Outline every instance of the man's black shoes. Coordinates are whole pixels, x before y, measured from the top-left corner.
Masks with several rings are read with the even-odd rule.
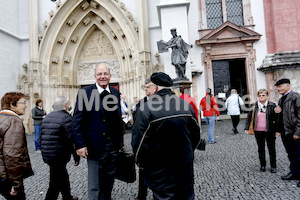
[[[270,172],[271,170],[271,173],[277,173],[277,172],[276,168],[271,168]]]
[[[281,176],[281,179],[284,180],[299,180],[299,175],[294,174],[294,173],[291,172],[285,176]]]
[[[297,184],[297,187],[300,187],[300,180]]]
[[[261,166],[260,170],[261,172],[265,172],[266,171],[266,167],[265,166]]]

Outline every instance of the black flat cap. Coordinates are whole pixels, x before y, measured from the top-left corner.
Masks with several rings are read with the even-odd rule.
[[[285,78],[278,80],[275,84],[275,86],[278,86],[282,84],[286,83],[290,84],[290,80]]]
[[[169,75],[166,74],[162,72],[156,72],[158,73],[153,73],[150,78],[153,83],[157,85],[162,86],[169,87],[173,85],[173,82]]]

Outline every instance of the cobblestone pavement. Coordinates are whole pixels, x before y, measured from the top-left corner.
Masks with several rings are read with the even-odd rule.
[[[296,187],[297,181],[282,181],[279,177],[289,172],[288,167],[288,159],[280,138],[276,139],[278,173],[274,174],[270,173],[270,167],[267,159],[267,172],[259,172],[260,165],[258,161],[257,147],[254,136],[244,134],[243,130],[245,121],[243,119],[238,126],[239,134],[234,135],[231,130],[231,121],[216,121],[215,132],[216,144],[207,144],[207,148],[205,152],[196,150],[195,155],[195,192],[197,200],[206,200],[211,199],[215,200],[222,199],[246,199],[250,200],[257,199],[270,199],[295,200],[300,198],[300,188]],[[47,165],[43,163],[41,154],[34,152],[34,135],[27,135],[28,143],[31,160],[35,175],[25,180],[25,190],[28,200],[40,200],[44,199],[48,186],[48,182],[49,170]],[[86,160],[82,159],[80,165],[76,167],[73,166],[73,160],[68,163],[72,194],[78,196],[82,200],[88,200],[87,187],[87,165]],[[129,184],[116,180],[113,191],[113,200],[133,200],[137,193],[138,182]],[[131,134],[125,134],[126,149],[130,150],[130,144]],[[207,126],[204,122],[202,126],[203,133],[202,135],[207,141]],[[147,199],[152,199],[152,195],[150,191]]]

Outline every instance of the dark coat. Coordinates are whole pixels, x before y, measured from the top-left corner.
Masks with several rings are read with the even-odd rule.
[[[280,121],[281,125],[283,122],[284,132],[285,135],[292,134],[299,136],[300,136],[300,94],[295,92],[291,91],[288,95],[283,103],[283,108],[282,114],[283,116],[281,120]],[[281,105],[281,102],[282,98],[280,98],[279,101],[278,105]]]
[[[43,109],[39,109],[37,105],[36,107],[33,108],[31,112],[32,112],[32,117],[34,121],[34,125],[41,125],[42,123],[43,116],[46,115],[46,111]]]
[[[146,103],[148,99],[148,98],[146,95],[144,98],[139,101],[136,105],[135,109],[132,113],[134,123],[136,119],[136,114],[139,110],[140,106]]]
[[[276,132],[278,128],[277,124],[279,119],[279,115],[274,112],[274,108],[276,107],[276,104],[272,102],[268,101],[266,112],[266,117],[267,125],[266,123],[267,131],[268,132],[276,133],[274,132]],[[250,112],[249,110],[247,116],[247,117],[245,125],[245,130],[249,130],[249,128],[252,117],[253,109],[254,109],[254,118],[253,125],[254,131],[255,129],[257,120],[258,106],[258,102],[255,102],[257,103],[251,105],[250,107],[253,108]]]
[[[75,144],[75,150],[85,147],[87,147],[88,151],[88,156],[95,159],[100,157],[103,153],[105,142],[107,138],[107,128],[105,119],[102,116],[103,108],[99,93],[95,84],[88,86],[84,87],[80,90],[78,94],[73,116],[72,125],[72,134]],[[114,129],[113,133],[110,133],[110,136],[115,143],[116,143],[120,149],[123,142],[123,125],[121,116],[120,95],[119,91],[111,86],[110,88],[111,94],[117,98],[117,116],[114,120]],[[85,97],[88,102],[84,101]],[[100,105],[100,109],[96,107]]]
[[[42,154],[43,159],[45,163],[52,164],[56,162],[67,163],[70,159],[70,155],[73,154],[74,156],[74,160],[77,161],[79,160],[79,156],[76,155],[74,150],[72,137],[71,134],[72,123],[72,119],[69,113],[63,109],[59,111],[54,111],[47,115],[42,121],[40,136],[40,142]]]
[[[174,191],[176,188],[185,186],[189,187],[193,187],[193,162],[194,156],[193,152],[200,140],[200,128],[192,107],[185,101],[174,95],[172,91],[168,89],[163,89],[151,96],[147,103],[140,107],[144,111],[138,111],[135,123],[134,122],[132,137],[132,145],[136,160],[139,166],[144,168],[145,176],[145,182],[148,187],[160,191]],[[162,98],[163,102],[158,104],[158,98]],[[152,105],[155,109],[151,109]],[[162,109],[156,109],[160,107]]]

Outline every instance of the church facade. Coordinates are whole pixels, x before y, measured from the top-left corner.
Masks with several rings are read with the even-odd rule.
[[[300,76],[299,68],[299,42],[300,30],[299,24],[300,17],[295,8],[300,7],[300,3],[295,0],[273,1],[269,0],[260,1],[244,0],[75,0],[42,1],[34,0],[23,1],[13,0],[8,2],[2,2],[4,10],[1,17],[4,25],[0,30],[0,36],[6,39],[0,51],[5,52],[0,58],[2,72],[1,97],[5,92],[18,90],[23,92],[27,95],[28,108],[24,121],[28,132],[32,132],[30,109],[34,107],[36,99],[41,98],[48,113],[52,110],[51,106],[56,96],[64,95],[69,99],[74,107],[78,90],[83,86],[94,83],[94,69],[100,62],[109,65],[112,74],[111,85],[127,96],[127,102],[132,103],[133,97],[143,98],[144,94],[142,87],[146,78],[150,77],[153,72],[163,71],[176,79],[175,67],[171,64],[171,51],[164,53],[158,53],[157,41],[168,41],[172,36],[169,31],[175,27],[178,34],[188,43],[194,45],[189,51],[186,65],[187,69],[186,74],[192,84],[192,94],[196,99],[198,103],[205,94],[205,89],[209,87],[220,100],[224,101],[231,88],[236,88],[241,96],[248,96],[247,101],[255,101],[257,89],[267,88],[270,92],[272,100],[278,100],[278,95],[274,89],[274,82],[283,77],[292,79],[293,90],[299,90],[298,80]],[[18,9],[18,16],[6,20],[13,20],[14,24],[5,23],[5,18],[12,8]],[[293,13],[293,18],[286,19],[286,13]],[[280,6],[280,1],[285,6]],[[287,32],[292,28],[293,32]]]

